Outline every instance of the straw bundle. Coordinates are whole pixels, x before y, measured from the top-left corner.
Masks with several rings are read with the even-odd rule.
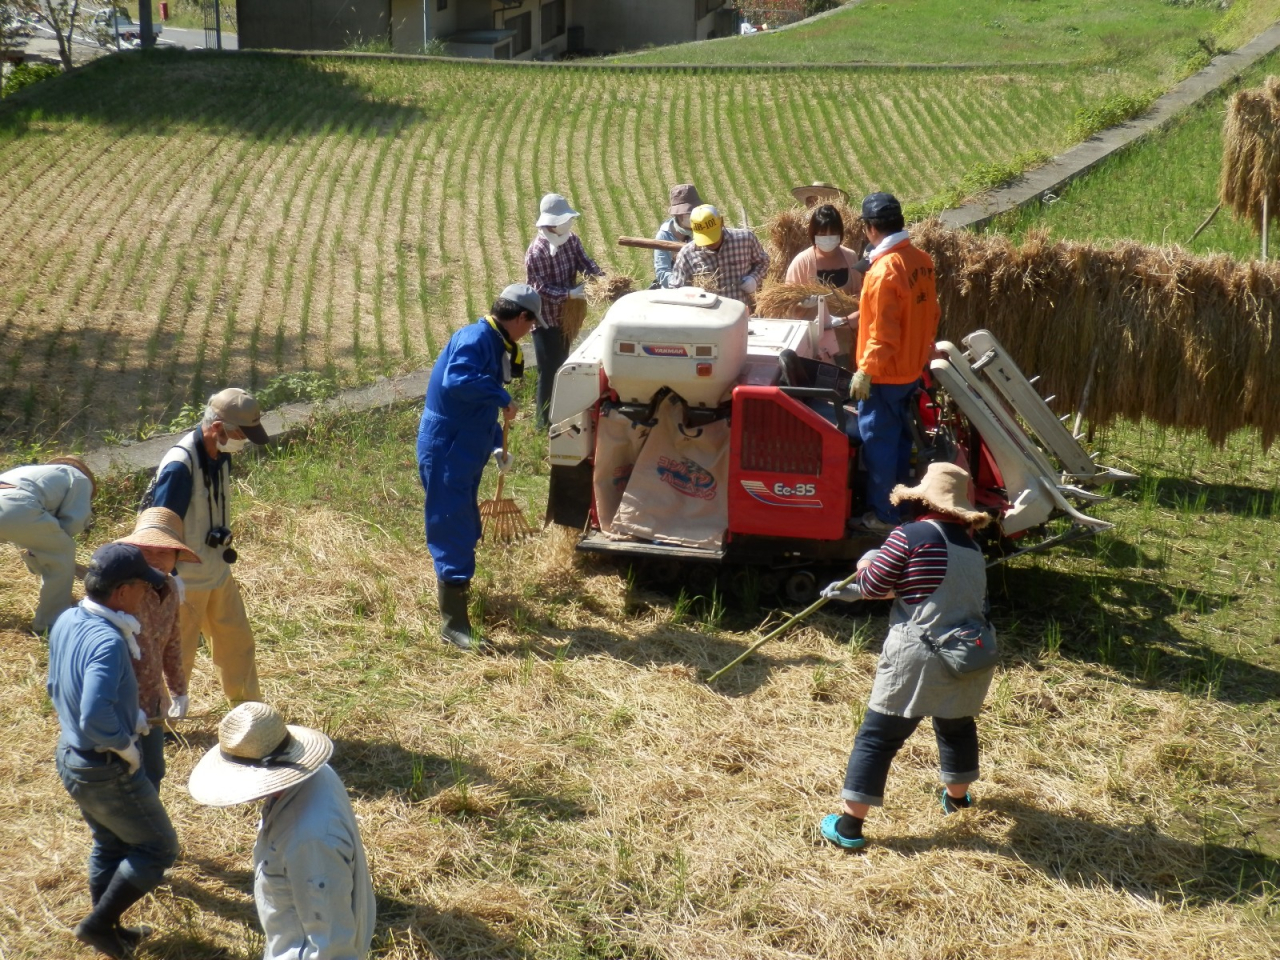
[[[1238,215],[1250,219],[1257,229],[1261,227],[1263,197],[1267,199],[1270,219],[1280,219],[1280,78],[1269,77],[1262,88],[1237,92],[1229,102],[1223,132],[1224,149],[1220,187],[1220,199]]]
[[[571,297],[564,302],[560,318],[560,326],[567,343],[572,345],[580,332],[588,312],[588,303],[586,299]]]
[[[976,235],[928,221],[913,228],[913,241],[935,258],[942,315],[939,338],[956,342],[973,329],[989,328],[1028,375],[1041,374],[1043,393],[1057,395],[1052,405],[1062,414],[1077,408],[1092,366],[1097,370],[1086,413],[1102,425],[1118,417],[1151,420],[1171,427],[1203,430],[1218,445],[1235,429],[1256,428],[1268,449],[1280,429],[1280,391],[1273,389],[1280,351],[1280,266],[1256,262],[1240,263],[1226,256],[1196,257],[1176,248],[1160,249],[1127,242],[1108,248],[1073,242],[1051,242],[1042,234],[1017,247],[1003,236]]]
[[[826,296],[828,311],[835,317],[846,316],[858,308],[857,299],[841,291],[820,283],[792,284],[767,282],[757,297],[758,315],[765,317],[788,318],[806,318],[815,314],[814,310],[803,306],[806,300],[816,295]]]
[[[766,234],[765,245],[770,257],[768,278],[781,282],[784,278],[788,267],[797,254],[811,246],[808,230],[809,220],[812,210],[795,207],[783,209],[765,223]],[[840,200],[832,203],[840,214],[844,225],[844,245],[854,250],[860,250],[865,240],[860,213]]]
[[[591,306],[607,306],[629,293],[635,289],[636,279],[628,274],[617,274],[608,272],[598,277],[588,277],[585,286],[587,301]]]

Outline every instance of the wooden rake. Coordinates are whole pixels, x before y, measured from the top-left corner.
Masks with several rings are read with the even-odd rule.
[[[491,500],[483,501],[478,505],[482,522],[482,539],[498,542],[510,542],[533,536],[534,530],[527,522],[519,505],[513,498],[503,498],[504,473],[499,472],[495,497]],[[502,452],[506,454],[508,443],[509,421],[504,421]]]

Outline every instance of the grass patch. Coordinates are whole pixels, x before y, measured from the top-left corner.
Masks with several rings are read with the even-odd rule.
[[[998,219],[996,228],[1023,240],[1033,230],[1044,230],[1056,238],[1103,242],[1124,238],[1155,245],[1179,244],[1196,253],[1227,253],[1244,260],[1259,256],[1260,243],[1247,221],[1234,217],[1229,210],[1220,211],[1210,224],[1193,242],[1190,237],[1218,203],[1218,188],[1223,152],[1222,131],[1227,97],[1241,86],[1252,87],[1280,69],[1280,56],[1270,55],[1243,75],[1239,83],[1175,118],[1165,127],[1099,165],[1094,171],[1068,185],[1052,202],[1025,208]]]
[[[1125,424],[1097,436],[1105,457],[1143,478],[1096,512],[1117,525],[1113,534],[993,573],[992,597],[1005,655],[983,719],[984,773],[973,812],[941,821],[932,794],[936,760],[929,736],[916,735],[896,762],[885,809],[869,820],[867,854],[846,857],[817,838],[817,819],[835,807],[845,759],[870,686],[887,612],[879,605],[845,617],[823,612],[710,690],[696,679],[741,651],[767,613],[738,593],[660,595],[628,581],[625,572],[572,556],[571,538],[551,530],[527,544],[481,547],[478,593],[493,657],[463,658],[439,643],[413,448],[417,409],[318,419],[304,436],[240,463],[235,519],[265,694],[294,720],[327,730],[338,742],[333,763],[350,788],[368,850],[380,907],[374,955],[529,958],[873,957],[885,960],[974,954],[991,958],[1228,956],[1264,960],[1280,950],[1280,782],[1264,759],[1280,748],[1280,654],[1274,623],[1277,587],[1273,544],[1280,533],[1280,460],[1243,434],[1218,451],[1197,438]],[[6,743],[0,766],[6,957],[31,958],[72,950],[69,928],[88,906],[82,874],[89,836],[51,769],[56,723],[46,708],[44,644],[20,632],[36,591],[13,552],[2,553],[0,572],[11,586],[0,599]],[[249,957],[262,952],[251,900],[250,850],[257,811],[196,808],[181,787],[225,708],[202,653],[193,686],[193,710],[163,792],[184,846],[178,867],[136,916],[156,927],[150,957]],[[536,516],[547,490],[542,443],[522,418],[515,429],[514,492]],[[97,526],[81,553],[130,526],[138,482],[106,482]]]

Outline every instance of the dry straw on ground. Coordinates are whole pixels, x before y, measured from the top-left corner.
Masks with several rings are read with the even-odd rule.
[[[1220,189],[1221,200],[1238,215],[1251,221],[1257,229],[1261,227],[1263,197],[1267,199],[1270,219],[1280,219],[1280,77],[1269,77],[1261,88],[1239,91],[1229,100],[1223,131],[1223,156]]]
[[[765,247],[770,256],[769,278],[778,282],[782,281],[791,262],[800,252],[812,245],[807,231],[812,210],[798,207],[789,207],[774,215],[765,224]],[[860,213],[841,200],[832,204],[841,215],[844,228],[843,245],[860,252],[865,240]]]
[[[974,329],[987,328],[1002,342],[1027,376],[1042,375],[1041,391],[1057,396],[1052,405],[1062,414],[1076,409],[1096,365],[1086,413],[1099,425],[1123,418],[1203,431],[1218,445],[1234,430],[1255,427],[1267,449],[1280,431],[1280,391],[1274,389],[1280,356],[1280,264],[1237,261],[1227,256],[1195,256],[1176,248],[1155,248],[1127,242],[1105,247],[1033,236],[1020,246],[1001,236],[976,235],[929,221],[912,228],[914,242],[934,257],[942,315],[939,338],[955,341]]]

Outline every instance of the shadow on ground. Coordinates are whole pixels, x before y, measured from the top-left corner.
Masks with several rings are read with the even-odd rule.
[[[454,958],[470,957],[497,960],[526,960],[530,953],[491,923],[472,912],[456,909],[440,909],[427,904],[417,904],[398,898],[379,895],[377,899],[378,921],[374,939],[375,953],[380,948],[388,949],[395,945],[413,944],[425,948],[431,956]]]

